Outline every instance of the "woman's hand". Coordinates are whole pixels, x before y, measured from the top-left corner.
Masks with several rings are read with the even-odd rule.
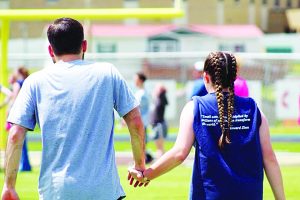
[[[128,179],[129,183],[135,187],[139,186],[140,187],[144,185],[145,188],[149,183],[151,181],[149,180],[145,177],[144,178],[143,172],[136,169],[132,167],[128,168]],[[135,184],[134,181],[134,179],[135,180]],[[134,186],[133,184],[134,183]]]
[[[2,198],[0,199],[5,200],[19,200],[18,194],[16,192],[14,188],[8,188],[4,186],[2,193]]]

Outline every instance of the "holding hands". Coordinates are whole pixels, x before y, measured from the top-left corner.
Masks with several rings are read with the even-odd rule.
[[[149,183],[151,181],[147,179],[148,178],[144,176],[143,171],[137,170],[137,169],[133,167],[129,167],[128,170],[128,178],[129,184],[134,186],[135,187],[139,186],[140,187],[144,185],[145,188]],[[135,184],[134,182],[135,180]]]
[[[19,200],[18,194],[16,192],[14,188],[7,188],[5,185],[2,192],[2,200]]]

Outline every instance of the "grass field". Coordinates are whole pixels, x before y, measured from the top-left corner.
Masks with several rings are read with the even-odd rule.
[[[191,172],[192,171],[191,167],[181,166],[151,182],[148,188],[134,188],[129,185],[126,180],[127,172],[127,167],[123,166],[119,166],[119,171],[121,182],[127,195],[126,199],[131,200],[143,199],[144,200],[160,199],[169,200],[180,200],[188,198],[189,189]],[[33,200],[38,199],[37,186],[39,170],[36,167],[32,173],[21,173],[18,175],[17,186],[17,190],[22,200]],[[294,200],[299,199],[300,193],[300,166],[281,166],[285,188],[286,196],[288,200]],[[300,152],[300,142],[274,142],[272,143],[274,150],[282,152]],[[292,135],[300,133],[299,128],[284,129],[271,129],[272,134],[276,135],[284,133]],[[129,141],[121,142],[117,141],[115,144],[115,151],[130,151],[131,147]],[[264,199],[274,199],[266,178],[265,177],[264,188]],[[40,142],[29,142],[29,151],[40,151],[42,148]],[[156,149],[154,143],[150,142],[146,148],[154,153]],[[166,149],[170,149],[173,145],[173,142],[166,142]],[[3,185],[3,171],[0,174],[0,185]],[[129,134],[121,130],[117,131],[117,134]],[[177,129],[172,129],[171,134],[176,133]]]
[[[300,143],[294,142],[296,143],[280,142],[274,142],[272,143],[274,150],[284,152],[300,152]],[[130,142],[115,142],[115,150],[118,151],[131,151],[131,147]],[[28,145],[29,150],[32,151],[41,151],[42,147],[40,142],[29,142]],[[152,141],[147,144],[147,149],[153,152],[157,151],[156,150],[156,148],[153,142]],[[173,146],[174,142],[165,142],[165,147],[167,150],[171,148]]]
[[[127,168],[123,166],[119,167],[119,172],[122,184],[127,195],[126,199],[131,200],[141,200],[139,199],[148,200],[160,199],[169,200],[182,200],[188,198],[189,188],[191,172],[192,171],[191,167],[181,166],[178,167],[172,171],[152,181],[148,187],[136,188],[130,187],[126,179],[127,173]],[[37,186],[38,176],[39,171],[35,168],[33,172],[29,173],[19,173],[17,183],[17,190],[20,196],[21,200],[38,200]],[[286,196],[288,200],[298,200],[300,195],[300,166],[282,166],[282,172],[284,181],[285,189]],[[264,188],[264,200],[274,199],[270,188],[265,177]],[[0,185],[4,184],[3,183],[3,173],[1,173]]]

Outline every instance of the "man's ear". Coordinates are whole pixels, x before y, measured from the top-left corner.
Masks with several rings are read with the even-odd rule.
[[[85,53],[87,49],[87,42],[88,41],[84,40],[82,42],[82,47],[83,53]]]
[[[53,58],[54,57],[54,53],[52,48],[50,44],[48,47],[48,49],[49,55]]]

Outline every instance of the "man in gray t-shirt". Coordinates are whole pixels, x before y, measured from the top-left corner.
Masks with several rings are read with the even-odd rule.
[[[83,56],[87,46],[83,36],[83,29],[80,23],[70,18],[62,18],[55,21],[48,29],[49,52],[55,64],[31,75],[27,78],[11,111],[8,120],[13,126],[9,134],[6,158],[6,173],[5,182],[2,194],[2,199],[18,198],[15,189],[16,175],[23,142],[27,130],[33,130],[37,122],[41,130],[43,147],[41,169],[39,181],[39,191],[40,199],[48,200],[57,199],[71,200],[122,199],[125,195],[121,186],[115,162],[115,155],[113,145],[114,109],[124,118],[129,128],[136,170],[143,171],[145,167],[144,148],[144,129],[138,107],[138,103],[122,77],[113,65],[109,63],[95,63],[83,61]]]

